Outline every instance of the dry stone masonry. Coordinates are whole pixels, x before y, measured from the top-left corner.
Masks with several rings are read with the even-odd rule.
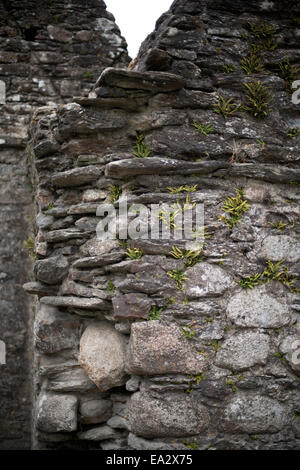
[[[300,369],[299,222],[299,105],[292,101],[292,83],[300,77],[299,26],[300,11],[297,1],[177,0],[157,22],[155,31],[143,42],[138,56],[127,70],[121,66],[105,68],[88,96],[73,92],[69,104],[46,104],[34,113],[29,132],[28,158],[36,205],[36,217],[34,279],[24,284],[25,291],[36,296],[36,315],[34,321],[34,375],[35,379],[34,424],[34,447],[40,449],[299,449],[300,428],[299,373]],[[151,204],[168,203],[181,208],[185,202],[203,204],[205,218],[204,247],[196,252],[187,251],[182,240],[146,236]],[[113,204],[117,212],[126,195],[129,204],[144,204],[139,238],[99,240],[96,230],[107,204]]]

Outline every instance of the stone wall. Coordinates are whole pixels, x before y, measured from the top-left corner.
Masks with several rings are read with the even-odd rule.
[[[0,270],[0,338],[7,345],[7,365],[1,365],[0,418],[0,448],[30,448],[31,380],[31,330],[32,304],[21,286],[31,275],[32,263],[27,251],[32,254],[34,240],[35,222],[32,185],[28,173],[27,161],[30,156],[24,152],[28,136],[28,127],[32,113],[38,107],[49,104],[68,102],[75,94],[82,95],[87,93],[103,69],[108,66],[126,66],[129,61],[126,50],[126,44],[105,5],[101,0],[63,2],[55,0],[43,1],[10,1],[0,0],[0,84],[6,83],[6,104],[0,104],[0,221],[2,229],[0,252],[1,265]]]
[[[155,32],[145,40],[132,71],[110,68],[104,71],[88,98],[76,98],[72,104],[38,110],[31,125],[32,170],[38,202],[35,281],[25,284],[25,289],[39,298],[35,326],[37,394],[35,420],[36,448],[167,449],[299,449],[299,364],[295,357],[299,343],[299,162],[299,107],[291,101],[291,82],[299,77],[299,14],[295,2],[187,1],[179,0],[158,20]],[[204,203],[205,216],[204,245],[190,252],[182,240],[145,237],[152,204],[169,203],[181,212],[184,204]],[[117,209],[126,196],[129,204],[141,204],[141,236],[137,239],[100,241],[96,234],[101,209],[111,202]],[[163,212],[157,213],[162,223],[170,223]]]
[[[62,449],[299,449],[299,304],[299,111],[299,105],[292,102],[292,82],[299,78],[299,10],[295,1],[178,1],[158,20],[155,31],[147,38],[130,70],[107,68],[88,97],[74,98],[71,104],[43,107],[36,111],[31,124],[28,163],[37,206],[35,244],[34,281],[29,279],[23,288],[38,299],[34,324],[35,376],[34,424],[35,448]],[[185,204],[204,204],[205,218],[204,245],[190,251],[184,241],[162,237],[100,241],[96,234],[101,210],[113,203],[117,211],[125,196],[130,204],[141,204],[141,236],[146,234],[151,204],[168,203],[181,212]],[[158,212],[162,232],[165,223],[172,224],[164,212]]]

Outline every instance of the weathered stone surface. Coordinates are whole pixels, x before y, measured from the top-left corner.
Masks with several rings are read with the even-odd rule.
[[[51,394],[42,393],[39,399],[37,422],[37,428],[42,431],[51,433],[58,432],[69,432],[76,431],[77,427],[77,413],[78,399],[75,395]]]
[[[280,350],[285,356],[285,358],[290,366],[296,373],[298,375],[300,375],[300,333],[298,330],[298,333],[294,335],[290,335],[285,338],[280,345]]]
[[[269,348],[270,340],[268,335],[251,331],[243,331],[245,332],[240,332],[226,339],[217,353],[215,362],[217,366],[229,369],[234,371],[245,370],[257,364],[265,364],[269,354]]]
[[[117,332],[113,326],[107,322],[94,322],[87,327],[81,338],[80,345],[80,349],[79,362],[91,379],[101,391],[106,391],[113,387],[119,386],[125,384],[125,374],[124,370],[125,360],[125,340],[124,336]]]
[[[284,405],[268,397],[256,395],[239,394],[233,398],[225,410],[224,415],[225,428],[227,432],[234,433],[245,433],[249,434],[262,433],[273,433],[278,431],[284,427],[289,421],[289,416],[288,411]]]
[[[138,376],[133,375],[126,383],[126,390],[132,392],[134,392],[138,390],[139,389],[140,381],[140,377]]]
[[[112,439],[119,437],[120,435],[119,433],[110,427],[106,425],[102,425],[95,428],[90,429],[87,431],[79,433],[77,435],[79,440],[95,441],[99,441],[103,440]]]
[[[47,374],[49,379],[47,383],[47,390],[59,392],[76,392],[83,393],[91,391],[96,389],[95,385],[89,378],[81,367],[73,367],[68,370],[57,373],[51,373]]]
[[[114,310],[113,316],[115,320],[142,318],[146,319],[148,317],[151,307],[153,303],[149,297],[143,294],[138,294],[132,293],[130,294],[120,295],[113,297],[112,301]]]
[[[102,170],[94,166],[84,166],[86,167],[75,168],[71,170],[56,174],[52,176],[52,182],[55,186],[60,187],[74,187],[93,182],[98,179],[102,172]]]
[[[207,411],[203,405],[199,402],[193,394],[190,395],[178,393],[169,393],[163,396],[153,396],[147,393],[138,392],[133,394],[128,406],[128,414],[131,431],[139,436],[151,438],[160,437],[170,437],[194,435],[202,432],[209,422],[209,416]]]
[[[43,297],[40,299],[41,303],[58,307],[63,307],[83,309],[94,311],[101,310],[105,310],[109,309],[109,303],[102,299],[67,296],[59,296],[53,297],[52,295],[47,297]]]
[[[23,285],[23,289],[28,293],[40,296],[49,295],[55,295],[58,291],[58,286],[53,286],[43,284],[39,282],[28,282]]]
[[[35,340],[35,345],[38,350],[46,354],[52,354],[67,349],[77,347],[79,340],[79,323],[77,319],[70,315],[64,314],[55,308],[47,305],[41,305],[37,313],[34,330]]]
[[[131,449],[138,450],[179,450],[178,443],[174,445],[161,441],[149,439],[149,440],[139,437],[132,433],[129,433],[128,440],[128,444]]]
[[[218,266],[213,265],[203,262],[186,270],[186,277],[189,278],[185,281],[184,288],[185,294],[190,298],[196,298],[208,296],[218,296],[224,293],[228,289],[234,287],[234,282],[230,275],[223,269]]]
[[[41,158],[49,155],[54,153],[59,149],[59,145],[57,143],[50,140],[44,140],[34,147],[34,153],[36,157],[37,158]]]
[[[290,236],[284,235],[273,235],[265,238],[262,243],[261,249],[259,255],[266,259],[270,260],[275,261],[283,260],[289,262],[297,262],[300,258],[300,245],[299,241],[295,238]]]
[[[104,85],[116,86],[122,88],[129,89],[148,90],[154,92],[164,91],[165,92],[174,91],[184,87],[185,81],[179,76],[173,74],[161,72],[153,72],[141,73],[133,71],[113,68],[107,68],[102,74],[95,86]]]
[[[191,344],[184,337],[179,327],[175,324],[165,324],[159,321],[151,321],[147,322],[135,323],[132,325],[126,365],[128,371],[133,374],[140,375],[152,375],[173,373],[178,374],[182,373],[187,374],[200,375],[204,370],[207,364],[204,357],[195,352]]]
[[[163,174],[173,174],[177,172],[184,174],[190,174],[194,173],[201,174],[206,174],[218,169],[219,168],[225,168],[228,166],[228,162],[215,161],[191,162],[176,160],[169,158],[162,158],[153,156],[152,158],[142,159],[135,158],[117,161],[114,161],[106,165],[105,174],[107,177],[118,178],[137,175],[153,175],[158,173]]]
[[[111,427],[115,429],[124,429],[129,430],[129,424],[127,420],[122,417],[118,416],[114,416],[108,420],[107,424]]]
[[[68,272],[69,264],[67,258],[63,256],[59,255],[60,256],[54,256],[44,260],[40,260],[36,261],[34,268],[34,272],[37,279],[45,283],[50,285],[59,283],[66,276]]]
[[[89,400],[85,401],[81,404],[79,409],[80,413],[80,422],[84,424],[95,424],[105,422],[111,418],[112,414],[112,403],[110,400],[100,399]]]
[[[106,265],[115,263],[119,261],[124,257],[124,253],[120,252],[114,252],[112,253],[103,254],[100,256],[95,256],[83,258],[77,260],[73,263],[73,267],[76,268],[89,268],[105,266]]]
[[[246,291],[242,291],[231,298],[227,306],[227,316],[232,322],[238,326],[248,327],[271,328],[277,328],[288,324],[290,320],[289,311],[287,304],[279,301],[272,295],[267,292],[266,287],[262,285]]]

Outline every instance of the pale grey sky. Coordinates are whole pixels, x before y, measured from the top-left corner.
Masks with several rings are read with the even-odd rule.
[[[161,14],[167,11],[173,2],[173,0],[104,0],[107,6],[107,10],[111,12],[115,16],[116,22],[120,29],[128,44],[129,55],[133,58],[137,55],[139,48],[144,39],[154,30],[156,20],[161,16]]]

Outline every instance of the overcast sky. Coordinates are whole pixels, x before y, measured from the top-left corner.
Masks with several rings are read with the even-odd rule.
[[[133,58],[137,55],[140,46],[143,41],[154,29],[156,20],[161,16],[161,14],[167,11],[173,2],[173,0],[104,0],[107,6],[107,10],[111,12],[115,16],[116,22],[120,29],[128,44],[129,55]]]

